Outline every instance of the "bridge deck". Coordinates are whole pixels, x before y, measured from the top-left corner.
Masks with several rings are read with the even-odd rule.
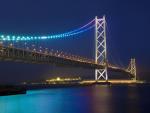
[[[105,67],[105,66],[100,64],[96,64],[96,63],[89,60],[79,59],[70,57],[62,56],[58,54],[57,55],[45,52],[44,53],[40,52],[34,51],[23,49],[16,48],[12,47],[6,47],[0,46],[0,60],[12,61],[19,62],[29,63],[46,64],[50,64],[64,66],[68,66],[79,67],[95,69],[101,69]],[[117,67],[108,66],[109,71],[110,70],[123,72],[128,74],[130,73],[125,70]]]

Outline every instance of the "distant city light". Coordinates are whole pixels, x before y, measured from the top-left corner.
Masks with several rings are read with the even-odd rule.
[[[55,80],[60,81],[60,77],[56,77],[58,78]]]

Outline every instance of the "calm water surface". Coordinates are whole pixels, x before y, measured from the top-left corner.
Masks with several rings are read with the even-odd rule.
[[[131,86],[104,86],[96,85],[94,86],[85,87],[63,88],[52,89],[36,90],[32,90],[28,91],[26,95],[5,96],[1,96],[0,99],[0,113],[150,113],[150,87],[149,85]]]

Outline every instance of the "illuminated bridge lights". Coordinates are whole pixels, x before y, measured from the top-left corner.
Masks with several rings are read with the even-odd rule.
[[[57,78],[48,79],[47,78],[46,83],[50,83],[49,84],[51,83],[58,82],[67,82],[80,81],[81,79],[81,77],[70,78],[56,77]]]
[[[92,21],[91,21],[87,24],[77,29],[73,30],[72,31],[59,34],[54,35],[42,36],[18,36],[12,35],[14,36],[8,35],[0,35],[0,40],[3,41],[23,41],[38,40],[53,39],[58,39],[72,36],[80,34],[85,32],[91,29],[95,26],[94,21],[93,19]]]

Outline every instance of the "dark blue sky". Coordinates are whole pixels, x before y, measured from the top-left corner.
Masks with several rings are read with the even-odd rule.
[[[150,65],[150,48],[149,44],[150,40],[150,12],[150,2],[147,0],[0,0],[0,33],[9,34],[40,35],[58,33],[74,29],[89,22],[91,20],[96,16],[103,17],[101,16],[106,15],[107,23],[107,33],[108,51],[108,55],[110,59],[116,61],[117,63],[121,61],[121,63],[126,65],[131,57],[135,57],[137,61],[138,71],[141,72],[149,71]],[[51,40],[43,44],[53,49],[57,50],[62,50],[70,53],[89,57],[93,57],[94,53],[94,31],[90,31],[92,32],[76,38],[72,38],[68,40]],[[37,77],[36,75],[40,76],[46,73],[48,76],[49,70],[49,66],[42,65],[40,66],[25,64],[10,63],[0,62],[0,69],[1,67],[0,73],[1,81],[6,80],[10,75],[14,76],[14,80],[17,78],[21,78],[24,76],[32,76],[31,78]],[[38,43],[39,46],[42,42]],[[42,69],[38,72],[37,70]]]

